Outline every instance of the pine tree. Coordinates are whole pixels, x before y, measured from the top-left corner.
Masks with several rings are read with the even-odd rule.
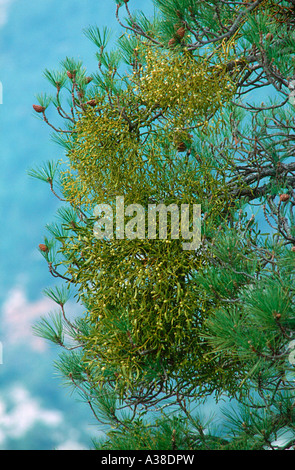
[[[132,1],[117,1],[115,13],[123,32],[112,50],[108,45],[111,31],[93,26],[84,31],[96,49],[98,69],[89,75],[81,62],[66,57],[59,72],[44,71],[55,91],[54,96],[40,95],[34,109],[54,131],[55,140],[63,146],[66,158],[30,171],[31,175],[45,181],[63,204],[57,214],[57,222],[48,225],[49,236],[39,247],[52,275],[63,283],[54,289],[50,288],[44,293],[57,303],[59,310],[40,320],[34,327],[36,333],[63,348],[57,367],[66,382],[76,390],[89,405],[98,421],[106,425],[107,439],[94,445],[96,449],[175,449],[221,449],[232,450],[290,449],[295,445],[294,422],[294,285],[295,235],[293,210],[295,203],[294,121],[295,87],[294,55],[295,37],[294,30],[295,2],[264,0],[249,1],[155,0],[155,17],[149,18],[142,12],[132,13]],[[167,237],[148,237],[147,227],[140,231],[132,216],[142,206],[148,213],[148,204],[161,204],[171,207],[201,205],[201,244],[193,250],[183,250],[184,237],[173,237],[172,214],[167,226]],[[123,236],[117,223],[111,237],[103,236],[96,205],[105,203],[105,212],[121,198],[135,210],[125,214],[129,238]],[[226,396],[234,404],[224,410],[222,426],[203,420],[200,411],[206,398],[212,396],[218,401]],[[72,295],[83,308],[83,314],[73,319],[67,311],[67,302]],[[49,121],[47,110],[51,105],[58,111],[60,126]],[[110,213],[104,216],[105,230],[113,221]]]

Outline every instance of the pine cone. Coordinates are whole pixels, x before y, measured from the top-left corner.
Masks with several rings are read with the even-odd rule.
[[[285,193],[286,194],[281,194],[280,197],[280,201],[285,202],[289,200],[290,199],[290,195]]]
[[[44,112],[46,108],[40,105],[33,105],[33,109],[38,113],[40,113]]]
[[[267,33],[265,37],[266,40],[269,41],[267,40],[271,41],[274,37],[272,33]]]
[[[186,30],[184,26],[180,27],[176,32],[176,35],[181,39],[183,39]]]
[[[75,75],[76,74],[69,71],[68,71],[66,72],[68,77],[72,80],[74,79]]]
[[[95,99],[92,99],[88,101],[87,100],[86,104],[91,106],[94,107],[95,107],[97,103]]]
[[[39,249],[43,252],[47,252],[49,251],[48,247],[44,244],[39,244]]]

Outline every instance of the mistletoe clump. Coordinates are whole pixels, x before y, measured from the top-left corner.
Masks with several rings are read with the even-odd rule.
[[[211,65],[209,60],[205,57],[196,58],[187,52],[180,54],[174,50],[159,50],[151,47],[144,55],[145,67],[139,78],[139,83],[136,88],[141,98],[150,106],[155,105],[164,111],[169,121],[168,126],[185,125],[191,126],[195,123],[200,126],[208,123],[209,116],[214,115],[217,110],[233,96],[235,89],[235,85],[227,71],[225,65]]]
[[[184,250],[179,218],[179,239],[171,239],[170,214],[167,218],[167,236],[159,240],[159,226],[156,231],[156,239],[149,240],[147,225],[143,234],[118,240],[115,223],[113,237],[109,240],[99,240],[94,236],[95,216],[94,209],[97,204],[106,203],[115,211],[116,197],[124,197],[126,206],[130,204],[142,204],[147,219],[149,203],[160,203],[168,207],[173,204],[179,212],[183,204],[201,204],[207,219],[207,238],[213,237],[209,228],[222,222],[231,197],[224,190],[224,176],[209,158],[205,142],[199,145],[200,122],[216,112],[231,95],[233,87],[229,80],[224,84],[225,76],[202,60],[191,57],[185,52],[180,58],[173,51],[161,52],[158,48],[142,47],[142,57],[139,48],[135,48],[134,55],[143,63],[130,75],[119,77],[117,65],[108,64],[107,70],[89,81],[81,64],[64,62],[65,71],[59,75],[72,86],[72,96],[78,95],[73,103],[77,114],[75,119],[68,119],[71,129],[63,131],[68,160],[66,168],[60,171],[60,189],[72,209],[63,213],[66,231],[62,234],[53,229],[57,252],[65,269],[63,275],[78,292],[79,299],[86,308],[87,333],[77,334],[83,347],[83,363],[89,380],[93,386],[111,383],[122,391],[142,389],[146,393],[153,375],[155,388],[169,387],[177,375],[182,374],[184,386],[201,386],[207,376],[207,390],[213,390],[218,380],[223,384],[231,381],[235,368],[227,373],[220,362],[214,363],[208,355],[208,349],[200,334],[210,309],[204,297],[200,297],[193,278],[195,272],[202,272],[207,263],[202,252]],[[191,384],[189,372],[198,363],[198,372]],[[68,118],[59,101],[58,111]],[[50,77],[56,85],[57,79],[50,73]],[[165,79],[174,80],[168,87]],[[125,216],[127,223],[132,214]],[[222,82],[225,88],[221,95]]]

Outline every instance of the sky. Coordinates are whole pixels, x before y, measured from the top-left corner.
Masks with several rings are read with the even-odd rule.
[[[14,0],[0,0],[0,27],[2,27],[6,23],[8,19],[9,9]]]

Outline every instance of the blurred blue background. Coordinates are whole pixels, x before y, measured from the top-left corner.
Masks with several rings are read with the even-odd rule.
[[[45,161],[62,158],[62,149],[51,141],[51,129],[35,117],[32,106],[36,101],[35,95],[51,89],[43,75],[44,69],[57,70],[61,61],[67,56],[81,60],[89,73],[97,69],[94,45],[83,35],[83,29],[90,25],[109,26],[114,32],[114,40],[122,31],[115,18],[115,2],[103,0],[0,0],[0,78],[3,88],[3,102],[0,106],[0,141],[1,145],[0,198],[1,233],[0,242],[0,338],[3,354],[0,370],[0,450],[89,449],[92,441],[101,432],[86,404],[82,403],[63,386],[53,364],[59,351],[32,335],[32,324],[52,309],[52,305],[42,292],[44,288],[54,284],[53,279],[48,272],[46,263],[38,251],[38,244],[43,242],[46,224],[52,222],[57,206],[57,201],[44,183],[28,177],[27,170]],[[136,0],[135,8],[143,8],[147,14],[152,12],[150,0]]]

